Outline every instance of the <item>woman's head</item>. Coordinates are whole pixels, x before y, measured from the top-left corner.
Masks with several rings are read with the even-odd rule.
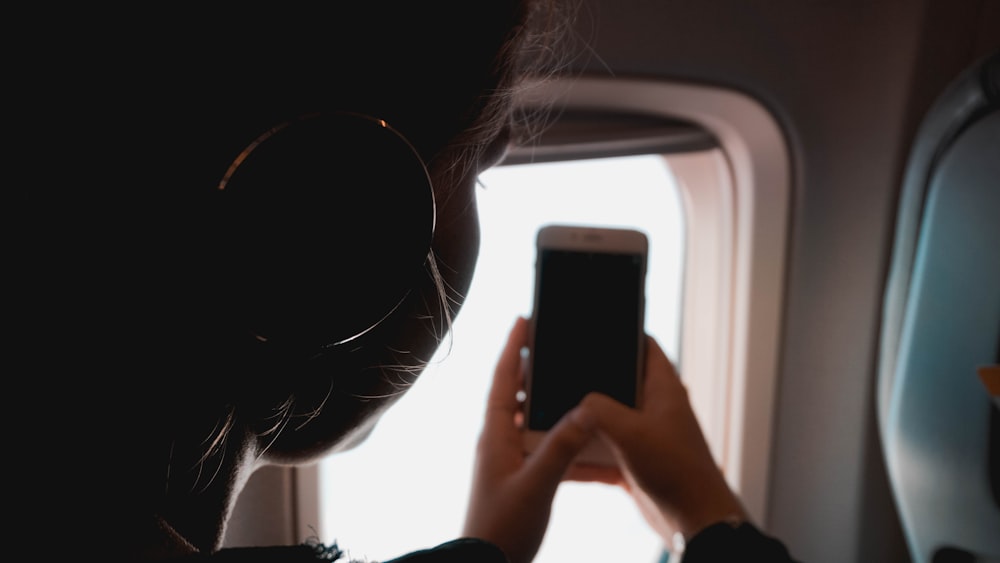
[[[362,2],[321,11],[269,6],[228,13],[215,7],[196,14],[158,14],[108,22],[103,31],[64,20],[52,28],[68,45],[45,80],[67,94],[65,102],[44,117],[55,132],[85,133],[52,176],[44,220],[73,237],[51,241],[56,256],[50,278],[61,280],[62,311],[76,324],[103,323],[102,336],[72,347],[78,361],[99,365],[116,387],[123,378],[135,384],[114,415],[134,422],[137,450],[121,450],[121,457],[137,455],[144,468],[169,465],[179,491],[209,477],[225,455],[229,439],[255,442],[260,460],[293,464],[351,444],[408,388],[444,338],[468,290],[479,248],[474,188],[478,174],[502,157],[513,124],[512,101],[522,78],[552,71],[565,13],[554,3],[499,0],[486,2]],[[408,292],[391,314],[366,334],[287,363],[235,320],[220,315],[229,289],[213,272],[221,261],[213,235],[218,226],[214,196],[229,167],[257,141],[304,116],[351,112],[384,121],[405,139],[426,167],[436,206],[436,222],[426,262],[419,265]],[[377,245],[413,236],[392,224],[330,244],[331,291],[340,292],[336,279],[359,274],[340,259],[337,247]],[[357,184],[353,172],[309,204],[340,206]],[[370,155],[371,168],[400,166],[398,159]],[[256,298],[273,299],[264,286]],[[53,148],[66,137],[47,139]]]

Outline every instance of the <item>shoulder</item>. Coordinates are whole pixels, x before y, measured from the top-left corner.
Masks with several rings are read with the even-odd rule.
[[[494,544],[474,538],[461,538],[444,543],[432,548],[411,553],[385,563],[455,563],[465,562],[486,563],[508,563],[506,555]]]

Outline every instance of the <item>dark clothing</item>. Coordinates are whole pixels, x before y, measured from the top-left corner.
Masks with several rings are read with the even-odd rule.
[[[314,563],[325,561],[341,563],[348,563],[349,559],[344,552],[335,545],[327,546],[317,543],[291,546],[226,548],[210,555],[195,555],[172,560],[171,563]],[[435,547],[410,553],[383,563],[508,563],[507,558],[499,548],[488,542],[471,538],[461,538],[444,543]],[[361,559],[365,563],[369,563],[369,559]]]
[[[471,538],[464,538],[445,543],[432,549],[415,552],[392,560],[386,563],[507,563],[507,558],[499,548],[488,542]]]
[[[689,540],[679,563],[721,563],[751,561],[755,563],[796,563],[780,541],[764,534],[751,524],[745,523],[735,527],[726,523],[719,523],[708,527]],[[345,561],[340,558],[344,555],[336,546],[328,547],[318,544],[268,548],[236,548],[224,549],[209,557],[204,557],[206,563],[314,563],[318,561]],[[507,563],[507,558],[499,548],[488,542],[471,538],[460,538],[425,550],[417,551],[391,560],[384,563]],[[189,563],[200,559],[195,557],[182,559]]]
[[[705,563],[747,561],[758,563],[795,563],[785,546],[778,540],[764,534],[752,524],[746,523],[735,526],[725,523],[718,523],[704,529],[689,540],[680,561],[684,563]]]

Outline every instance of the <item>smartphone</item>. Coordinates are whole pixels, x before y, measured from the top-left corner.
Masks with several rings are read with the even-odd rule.
[[[645,349],[645,289],[649,238],[639,230],[572,225],[546,225],[537,232],[533,306],[530,325],[530,337],[525,371],[523,441],[527,453],[533,451],[556,422],[592,391],[601,392],[630,407],[637,407],[641,398]],[[601,440],[595,439],[577,458],[576,463],[604,465],[615,463]]]

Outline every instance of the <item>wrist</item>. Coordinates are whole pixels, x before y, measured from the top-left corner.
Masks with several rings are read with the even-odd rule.
[[[721,473],[716,473],[716,478],[691,488],[691,492],[695,494],[686,498],[683,505],[684,509],[677,512],[676,529],[686,538],[690,538],[706,527],[720,522],[738,524],[748,520],[748,516],[739,499],[730,487]]]

